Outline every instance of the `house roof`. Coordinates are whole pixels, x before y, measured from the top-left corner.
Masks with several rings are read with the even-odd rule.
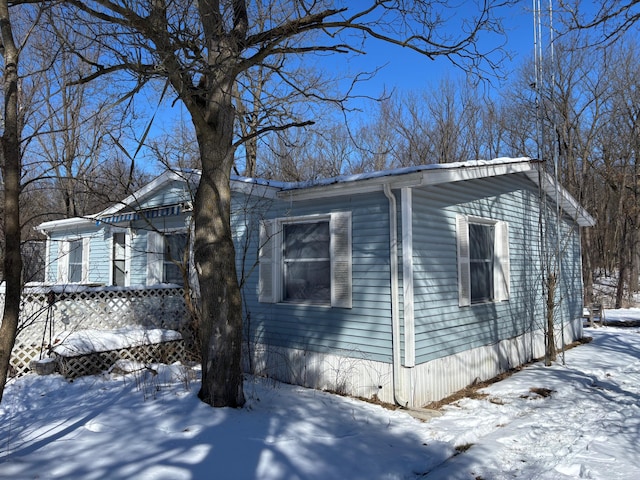
[[[534,183],[542,188],[553,202],[557,198],[562,209],[578,222],[580,226],[595,226],[595,220],[578,202],[543,169],[542,162],[527,157],[513,158],[504,157],[491,160],[480,160],[443,164],[432,164],[359,174],[339,176],[326,179],[301,182],[285,182],[237,176],[231,177],[231,187],[234,191],[271,198],[313,199],[336,195],[344,195],[346,190],[351,194],[383,190],[385,183],[394,188],[425,186],[518,173],[524,174]],[[45,232],[73,227],[89,226],[101,220],[131,209],[155,193],[164,186],[173,181],[183,181],[194,185],[199,181],[201,172],[197,170],[167,171],[139,190],[123,200],[96,214],[81,218],[74,218],[45,222],[39,225],[38,229]]]
[[[278,194],[279,197],[298,199],[308,199],[325,198],[332,195],[344,195],[346,187],[350,194],[381,190],[386,183],[393,188],[426,186],[519,173],[525,174],[532,182],[542,188],[553,202],[557,198],[562,209],[581,226],[593,226],[597,222],[551,175],[544,171],[544,162],[527,157],[511,158],[504,157],[491,160],[480,160],[442,164],[423,165],[355,175],[341,176],[315,181],[291,183],[285,184]]]

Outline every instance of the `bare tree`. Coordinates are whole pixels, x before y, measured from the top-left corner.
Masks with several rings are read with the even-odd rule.
[[[169,170],[196,169],[201,169],[200,159],[194,132],[190,125],[182,122],[177,124],[169,131],[163,133],[150,140],[147,146],[152,158]]]
[[[633,29],[640,19],[640,0],[597,0],[586,4],[578,0],[558,0],[558,7],[559,15],[567,30],[572,31],[578,30],[590,32],[594,34],[592,45],[607,46],[624,37],[627,32]]]
[[[202,174],[195,198],[194,212],[195,228],[194,257],[201,293],[201,340],[203,379],[199,397],[213,406],[241,406],[244,402],[241,361],[242,315],[230,221],[230,176],[234,166],[236,151],[241,144],[234,136],[237,114],[234,102],[237,81],[243,74],[264,65],[275,70],[285,92],[298,91],[316,101],[337,99],[317,98],[314,86],[301,76],[290,76],[292,67],[308,56],[332,53],[358,53],[364,39],[372,37],[414,50],[428,57],[444,56],[465,68],[477,68],[482,62],[491,69],[493,57],[483,56],[476,48],[478,36],[484,31],[501,31],[494,13],[497,2],[482,0],[472,14],[453,17],[444,14],[450,6],[445,1],[420,2],[372,1],[364,6],[360,3],[337,6],[328,1],[248,2],[240,0],[226,1],[173,2],[158,0],[137,2],[109,0],[68,0],[64,3],[74,9],[60,9],[62,19],[72,25],[86,24],[94,38],[105,43],[109,53],[93,63],[94,71],[83,80],[89,80],[105,74],[126,72],[133,75],[137,85],[154,78],[164,78],[191,115],[202,164]],[[268,132],[307,124],[309,118],[282,123],[271,123],[250,134],[252,138]],[[461,18],[461,25],[443,32],[443,18]],[[256,20],[261,13],[268,16],[266,23]],[[279,97],[279,89],[271,87],[270,93]]]
[[[0,0],[0,31],[3,66],[3,130],[1,139],[2,151],[2,175],[4,182],[4,230],[5,240],[4,263],[4,278],[6,287],[3,317],[0,327],[0,402],[3,394],[9,368],[10,357],[15,341],[19,318],[22,283],[22,263],[20,247],[21,239],[20,219],[21,157],[20,145],[21,141],[21,126],[19,110],[19,48],[15,41],[8,0]]]
[[[605,228],[600,229],[603,260],[617,270],[618,276],[615,303],[616,308],[622,308],[625,292],[631,292],[637,289],[638,275],[637,257],[640,202],[637,165],[640,154],[640,129],[639,86],[640,64],[637,60],[638,45],[626,42],[611,52],[611,66],[604,76],[604,80],[608,86],[609,94],[606,105],[607,110],[606,123],[603,127],[598,138],[597,148],[602,157],[599,175],[605,182],[598,212],[602,212],[602,218],[609,218]]]

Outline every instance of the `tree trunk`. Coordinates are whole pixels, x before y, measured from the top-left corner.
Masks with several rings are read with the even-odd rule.
[[[555,343],[554,320],[555,306],[556,308],[555,297],[557,282],[557,278],[555,273],[549,273],[547,281],[546,317],[547,321],[546,343],[545,354],[545,365],[550,366],[552,362],[556,360],[557,356]]]
[[[622,225],[621,227],[622,231],[620,235],[618,253],[618,278],[616,290],[615,304],[614,308],[619,309],[623,307],[623,303],[625,290],[625,286],[627,282],[628,269],[627,258],[627,254],[628,248],[626,244],[628,240],[628,226],[626,217],[622,219]]]
[[[584,305],[593,305],[593,268],[592,257],[593,253],[592,240],[592,230],[589,228],[582,228],[582,250],[583,268],[584,290],[584,295],[583,299]]]
[[[627,266],[625,261],[621,259],[619,263],[618,277],[616,289],[615,303],[614,308],[617,309],[623,308],[626,279],[628,272]]]
[[[202,176],[195,196],[194,211],[194,260],[198,275],[201,299],[200,326],[200,335],[202,370],[202,386],[198,395],[201,400],[213,406],[241,407],[244,402],[241,350],[243,329],[242,318],[241,293],[236,272],[235,253],[231,228],[231,198],[230,177],[234,159],[234,150],[232,145],[234,113],[230,97],[224,94],[225,89],[221,89],[219,94],[210,102],[207,116],[196,115],[194,119],[202,163]]]
[[[11,353],[15,343],[18,325],[22,285],[21,281],[22,265],[20,247],[21,233],[20,224],[19,203],[21,164],[18,107],[18,52],[13,39],[7,0],[0,0],[0,32],[4,49],[4,131],[1,140],[2,144],[4,188],[4,217],[5,239],[4,278],[6,284],[4,311],[0,328],[0,400],[1,402],[9,370]]]

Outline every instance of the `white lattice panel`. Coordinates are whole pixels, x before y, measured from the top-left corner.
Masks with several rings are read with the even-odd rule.
[[[102,287],[83,288],[78,291],[64,291],[59,285],[50,291],[42,287],[26,288],[23,293],[18,334],[11,358],[12,376],[17,376],[30,372],[30,362],[46,355],[50,339],[55,340],[57,334],[63,331],[74,331],[82,329],[114,329],[130,325],[177,330],[181,332],[186,340],[189,350],[192,346],[188,340],[193,336],[188,332],[183,332],[188,326],[188,315],[183,298],[184,290],[180,288],[144,288],[114,289]],[[4,307],[4,294],[0,294],[0,307]],[[49,294],[53,303],[49,304]]]
[[[184,344],[182,340],[177,340],[158,344],[144,345],[103,352],[98,352],[72,357],[56,356],[59,371],[64,376],[71,379],[86,375],[94,375],[107,370],[118,360],[122,359],[139,361],[145,363],[162,363],[171,364],[179,361],[182,362],[184,357]]]

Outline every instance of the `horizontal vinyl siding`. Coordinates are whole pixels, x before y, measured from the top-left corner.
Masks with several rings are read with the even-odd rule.
[[[108,284],[109,280],[110,256],[109,248],[110,244],[110,235],[106,234],[104,230],[100,230],[90,238],[88,282],[93,283]]]
[[[88,275],[87,282],[92,283],[106,284],[108,280],[109,257],[103,257],[107,248],[105,244],[105,233],[103,228],[96,227],[94,228],[86,228],[65,232],[61,231],[53,232],[50,236],[49,247],[48,274],[46,281],[54,283],[58,283],[58,254],[61,242],[84,238],[89,238],[89,254]]]
[[[254,269],[246,281],[243,291],[246,304],[245,315],[248,319],[248,329],[256,342],[318,352],[339,351],[344,355],[388,362],[391,358],[391,331],[388,202],[383,192],[338,198],[291,203],[286,201],[274,205],[267,217],[274,218],[288,216],[293,217],[344,211],[352,212],[352,308],[348,309],[321,306],[286,304],[267,304],[257,302],[257,288],[258,266]],[[256,248],[249,248],[244,263],[255,263]],[[254,223],[252,244],[257,246],[257,229]]]
[[[173,181],[166,185],[155,193],[150,197],[140,202],[139,209],[156,208],[156,207],[174,205],[187,201],[192,199],[192,194],[188,191],[188,187],[183,181]],[[134,204],[132,207],[137,208]]]
[[[559,247],[562,253],[561,260],[561,278],[556,295],[556,300],[559,304],[556,315],[556,323],[582,317],[583,307],[583,301],[582,294],[583,290],[582,275],[581,250],[579,228],[571,218],[563,217],[560,226],[560,242],[556,244],[556,227],[555,218],[550,218],[551,230],[549,234],[551,248],[555,249]]]
[[[433,186],[416,189],[413,194],[414,272],[414,295],[416,346],[416,362],[421,363],[516,336],[542,326],[541,307],[541,287],[538,240],[537,190],[522,176],[505,176],[496,178],[459,182],[442,186]],[[510,299],[504,302],[458,307],[456,229],[455,222],[456,214],[472,215],[509,223],[511,287]]]
[[[148,233],[154,228],[161,232],[166,231],[172,232],[177,231],[182,231],[186,232],[190,224],[187,218],[188,214],[180,214],[182,215],[155,218],[150,220],[151,226],[147,221],[142,219],[134,222],[132,226],[131,244],[130,273],[130,285],[146,286],[147,278]]]
[[[48,282],[53,283],[57,282],[58,256],[59,248],[60,245],[58,241],[54,241],[52,237],[48,242],[48,258],[44,260],[47,262],[46,271],[46,276],[45,281]]]
[[[130,284],[133,286],[142,286],[146,285],[147,267],[147,231],[139,229],[131,236],[131,241],[130,276]]]

